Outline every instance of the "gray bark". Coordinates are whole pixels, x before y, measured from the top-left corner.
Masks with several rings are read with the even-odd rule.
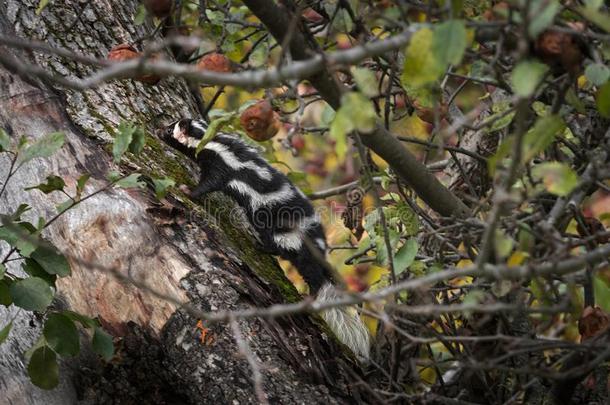
[[[245,403],[256,402],[248,363],[240,357],[229,325],[209,325],[211,340],[201,342],[196,319],[172,304],[130,284],[117,281],[113,276],[72,260],[72,276],[61,280],[55,305],[100,318],[106,328],[116,336],[120,355],[110,364],[103,364],[88,353],[62,364],[60,387],[50,392],[32,386],[27,377],[24,353],[40,336],[42,315],[0,306],[0,328],[15,316],[15,325],[7,342],[0,346],[0,395],[10,404],[59,404],[81,402],[161,402]],[[196,206],[179,195],[169,197],[167,203],[179,209],[187,219],[179,222],[169,218],[150,190],[113,189],[91,199],[62,216],[44,235],[62,250],[89,262],[118,268],[120,272],[143,282],[156,290],[206,310],[243,308],[297,300],[298,295],[273,258],[257,253],[242,232],[226,222],[226,212],[218,221],[219,207],[228,204],[218,196],[207,199],[204,208]],[[34,207],[25,217],[32,221],[55,214],[55,206],[65,200],[59,193],[45,195],[38,191],[22,191],[25,186],[38,184],[51,174],[62,176],[72,191],[80,174],[92,173],[85,195],[103,186],[107,170],[136,171],[157,177],[169,176],[191,185],[196,174],[192,166],[151,138],[142,156],[129,158],[121,167],[113,164],[107,145],[120,121],[136,122],[150,132],[175,117],[196,115],[185,83],[168,77],[153,87],[131,80],[109,83],[94,90],[79,93],[63,90],[0,68],[0,126],[7,129],[14,141],[23,134],[33,139],[61,129],[66,134],[67,144],[55,157],[32,161],[14,176],[0,202],[0,211],[7,214],[22,202]],[[305,315],[272,320],[240,321],[239,326],[262,368],[265,391],[271,402],[292,403],[342,402],[353,393],[348,387],[347,366],[336,343]],[[54,1],[39,15],[34,14],[39,0],[4,0],[0,5],[0,28],[3,34],[45,41],[52,45],[102,58],[114,44],[134,42],[153,31],[149,23],[137,27],[132,23],[137,1],[85,0]],[[91,69],[53,56],[0,48],[0,52],[7,52],[65,77],[80,77]],[[0,173],[5,173],[9,163],[6,158],[0,161]]]

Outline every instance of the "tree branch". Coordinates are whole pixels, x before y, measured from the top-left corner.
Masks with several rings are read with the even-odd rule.
[[[384,159],[401,178],[405,182],[434,210],[444,216],[468,217],[469,210],[467,206],[445,187],[408,150],[404,148],[400,141],[390,134],[382,125],[378,125],[374,132],[362,135],[362,140],[364,144]],[[285,27],[290,23],[290,17],[286,9],[269,0],[244,0],[244,4],[256,15],[274,37],[278,43],[282,43],[285,35]],[[327,67],[322,70],[309,76],[308,80],[318,91],[324,100],[334,109],[339,109],[341,96],[345,90],[342,84],[337,81]],[[294,60],[305,60],[316,56],[316,51],[306,44],[309,44],[302,30],[294,33],[288,47]],[[332,66],[331,62],[326,65]]]

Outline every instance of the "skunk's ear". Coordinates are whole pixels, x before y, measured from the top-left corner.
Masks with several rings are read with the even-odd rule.
[[[179,123],[179,127],[186,135],[190,135],[190,119],[182,119],[178,121]]]
[[[192,119],[194,120],[189,120],[189,126],[188,135],[195,138],[200,139],[204,136],[207,129],[207,125],[204,121],[200,120],[198,120]]]

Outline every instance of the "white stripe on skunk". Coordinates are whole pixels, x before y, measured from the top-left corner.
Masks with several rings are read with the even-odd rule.
[[[264,206],[268,206],[274,204],[283,203],[291,199],[295,194],[290,184],[285,182],[279,190],[265,194],[259,193],[251,185],[239,180],[232,180],[228,182],[228,186],[239,192],[250,199],[250,205],[252,210],[255,211]]]
[[[265,180],[271,180],[272,175],[269,170],[260,166],[253,161],[240,161],[234,153],[229,150],[227,146],[213,141],[207,143],[204,148],[210,150],[215,151],[223,160],[228,166],[235,170],[239,170],[245,168],[253,170],[260,177]]]

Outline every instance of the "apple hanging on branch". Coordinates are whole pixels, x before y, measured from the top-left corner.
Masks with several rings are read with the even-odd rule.
[[[262,100],[243,111],[240,117],[240,122],[243,128],[249,137],[255,141],[262,142],[270,139],[278,133],[281,124],[277,116],[272,107],[271,103],[267,100]]]

